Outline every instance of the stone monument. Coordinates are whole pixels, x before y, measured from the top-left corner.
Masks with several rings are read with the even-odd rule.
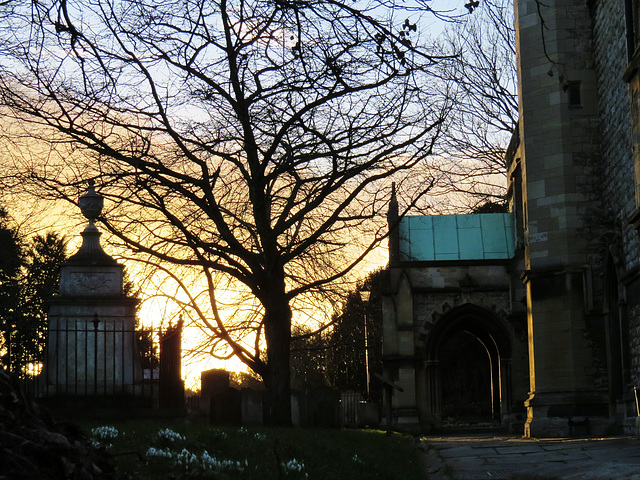
[[[143,397],[143,375],[134,335],[134,319],[137,300],[126,296],[123,291],[123,267],[104,251],[100,244],[100,233],[94,223],[102,211],[103,198],[95,192],[94,183],[90,182],[88,190],[79,200],[79,207],[89,223],[82,233],[83,243],[79,250],[61,266],[59,295],[48,300],[48,326],[47,351],[43,372],[45,397],[80,398],[90,397],[92,405],[99,403],[112,407],[116,398]]]

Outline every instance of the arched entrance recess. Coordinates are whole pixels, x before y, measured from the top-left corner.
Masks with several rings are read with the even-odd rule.
[[[455,336],[465,336],[477,342],[481,349],[485,351],[488,373],[487,378],[490,383],[487,388],[490,407],[489,416],[495,421],[500,422],[504,416],[509,414],[511,407],[511,385],[510,370],[511,348],[510,337],[502,321],[493,311],[474,304],[466,304],[450,310],[439,318],[430,330],[425,343],[425,378],[427,394],[427,402],[426,409],[432,423],[437,427],[442,425],[443,405],[443,355],[446,355],[446,346]]]

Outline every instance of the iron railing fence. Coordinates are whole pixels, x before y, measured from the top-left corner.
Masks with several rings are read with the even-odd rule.
[[[34,399],[58,406],[107,406],[132,405],[148,407],[158,406],[161,377],[160,368],[160,357],[163,332],[156,330],[133,330],[124,322],[103,322],[96,319],[89,321],[67,321],[62,325],[50,325],[47,335],[47,343],[41,358],[26,360],[23,365],[11,369],[18,375],[24,393]]]

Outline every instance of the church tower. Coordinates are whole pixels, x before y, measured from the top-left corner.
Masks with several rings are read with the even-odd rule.
[[[601,193],[598,102],[591,19],[587,3],[581,0],[562,0],[543,4],[534,0],[516,0],[516,29],[520,108],[520,140],[519,161],[522,169],[525,260],[525,271],[522,277],[527,289],[527,304],[530,386],[525,431],[526,436],[570,436],[572,427],[590,422],[590,432],[603,431],[609,420],[607,393],[601,382],[600,360],[594,347],[603,334],[601,323],[593,314],[593,263],[599,237]]]

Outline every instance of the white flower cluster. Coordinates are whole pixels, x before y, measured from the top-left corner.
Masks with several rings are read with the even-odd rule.
[[[146,457],[160,457],[174,460],[175,464],[187,469],[200,467],[206,470],[216,470],[214,471],[229,470],[243,471],[248,467],[248,463],[247,459],[243,462],[230,460],[221,460],[213,457],[205,450],[200,457],[183,448],[181,452],[172,452],[169,448],[161,449],[150,447],[146,453]]]
[[[176,459],[175,461],[177,465],[183,466],[187,469],[198,464],[199,462],[198,456],[194,454],[183,448],[181,452],[176,455]]]
[[[210,469],[217,470],[231,470],[244,471],[244,469],[248,467],[248,462],[246,459],[244,462],[229,460],[220,460],[210,456],[206,450],[205,450],[201,456],[201,461],[203,466]]]
[[[97,427],[92,429],[91,432],[92,436],[101,441],[109,440],[117,438],[119,434],[118,430],[114,427],[110,426],[103,426]]]
[[[159,439],[168,440],[166,441],[173,442],[179,440],[184,441],[185,437],[174,431],[168,428],[164,428],[166,429],[159,430],[157,435]]]
[[[357,454],[354,454],[352,458],[352,460],[353,462],[362,464],[363,462],[359,457]]]
[[[302,472],[304,469],[304,463],[294,459],[291,460],[285,463],[283,463],[283,468],[288,471],[293,471]]]
[[[157,449],[153,447],[151,447],[147,450],[146,455],[148,457],[153,457],[172,458],[173,456],[172,452],[167,448],[163,449]]]

